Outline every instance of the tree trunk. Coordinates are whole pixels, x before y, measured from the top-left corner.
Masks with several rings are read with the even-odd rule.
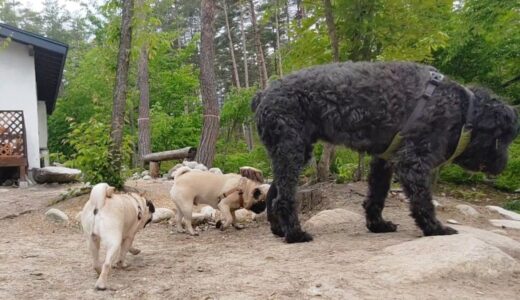
[[[119,175],[122,163],[122,158],[121,149],[122,145],[124,121],[126,101],[127,91],[127,84],[129,64],[131,46],[132,28],[131,26],[134,0],[124,0],[122,10],[122,18],[120,36],[120,42],[118,56],[116,76],[116,82],[114,92],[112,117],[111,132],[111,136],[112,144],[110,153],[111,155],[113,171]]]
[[[231,33],[228,16],[227,9],[227,5],[226,0],[224,0],[223,7],[225,16],[225,20],[230,51],[231,61],[232,59],[233,76],[235,81],[235,85],[238,89],[239,88],[241,87],[240,82],[237,65],[234,52],[234,46]]]
[[[240,26],[242,43],[243,53],[244,73],[245,87],[249,89],[249,80],[248,61],[247,50],[246,41],[246,37],[244,28],[243,13],[242,7],[240,7]],[[239,3],[242,4],[242,2]]]
[[[242,126],[244,136],[246,141],[247,147],[249,152],[251,152],[253,148],[253,141],[252,136],[251,127],[249,123],[243,123]]]
[[[257,50],[257,61],[259,70],[261,89],[265,89],[267,85],[267,80],[268,78],[266,66],[265,59],[261,42],[260,37],[259,31],[257,27],[256,16],[253,0],[249,0],[252,25],[253,32],[256,46]]]
[[[143,156],[151,152],[150,132],[149,117],[149,82],[148,59],[148,52],[147,45],[143,45],[141,49],[138,65],[138,84],[140,95],[138,123],[138,146],[139,160],[142,166],[144,165]]]
[[[291,42],[290,37],[290,20],[289,5],[289,1],[291,0],[286,0],[285,3],[286,22],[286,30],[287,40],[287,44],[288,46]]]
[[[280,30],[279,19],[278,12],[279,14],[278,0],[276,0],[276,9],[275,16],[276,36],[276,46],[277,60],[279,76],[281,77],[283,76],[282,59],[280,48]]]
[[[331,0],[324,0],[324,4],[325,14],[328,31],[329,38],[330,40],[333,53],[333,58],[334,62],[339,62],[339,51],[338,40],[336,34],[336,29],[333,16],[332,9]]]
[[[317,168],[317,180],[320,182],[328,180],[330,176],[330,164],[334,159],[335,149],[334,145],[325,142],[322,155]],[[324,0],[324,4],[326,21],[328,29],[329,38],[331,42],[331,46],[333,51],[333,56],[334,62],[338,62],[339,60],[338,39],[337,41],[336,30],[334,20],[332,12],[332,6],[330,0]]]
[[[214,63],[215,51],[213,42],[214,38],[214,32],[215,10],[216,3],[212,0],[202,0],[201,7],[201,38],[200,61],[200,78],[201,94],[204,108],[203,129],[199,146],[195,160],[211,168],[214,159],[220,123],[216,89]]]

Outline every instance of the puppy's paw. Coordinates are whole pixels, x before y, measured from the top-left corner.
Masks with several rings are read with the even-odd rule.
[[[373,222],[367,221],[366,227],[372,232],[375,233],[380,233],[395,232],[397,228],[398,225],[395,224],[389,221],[385,221]]]
[[[129,252],[133,255],[138,255],[141,251],[142,250],[132,247],[129,249]]]
[[[103,282],[96,282],[95,289],[99,291],[105,291],[107,288],[105,283]]]
[[[297,231],[295,232],[289,232],[285,237],[285,241],[288,243],[296,243],[309,242],[313,240],[313,238],[311,235],[304,231]]]

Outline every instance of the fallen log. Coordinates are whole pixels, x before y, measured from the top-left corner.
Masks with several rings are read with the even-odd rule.
[[[167,160],[182,159],[186,159],[186,158],[191,160],[195,157],[197,149],[194,147],[187,147],[185,148],[168,151],[152,153],[144,155],[142,159],[145,162],[157,162]]]

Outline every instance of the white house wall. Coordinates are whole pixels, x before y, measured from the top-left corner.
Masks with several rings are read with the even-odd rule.
[[[39,148],[42,149],[47,149],[48,139],[47,117],[46,103],[43,101],[38,101],[38,107],[37,105],[38,115],[38,122],[39,144]]]
[[[37,97],[34,60],[34,56],[29,56],[29,52],[27,46],[11,41],[6,48],[0,48],[0,110],[23,110],[27,136],[27,149],[29,169],[40,167],[39,150],[39,143],[38,120]]]

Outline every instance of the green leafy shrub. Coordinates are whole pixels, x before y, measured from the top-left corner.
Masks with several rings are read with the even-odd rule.
[[[504,208],[509,210],[519,212],[520,214],[520,200],[518,199],[507,202],[507,203],[504,204]]]
[[[157,105],[151,109],[151,132],[152,152],[166,151],[186,147],[197,147],[199,142],[202,125],[202,118],[199,113],[185,114],[178,116],[172,116],[164,112],[161,106]]]
[[[120,172],[114,170],[113,161],[110,154],[110,148],[111,142],[109,125],[99,122],[92,118],[88,122],[82,123],[71,123],[72,130],[68,135],[68,142],[74,150],[74,154],[72,154],[72,158],[64,163],[67,166],[80,169],[83,173],[85,180],[95,184],[100,182],[104,182],[117,187],[121,187],[124,181]],[[130,137],[125,135],[122,147],[122,155],[123,165],[128,165],[130,161],[132,150],[132,142]]]
[[[474,184],[480,182],[484,179],[484,175],[481,173],[469,173],[459,166],[454,164],[450,164],[450,165],[443,167],[440,172],[440,178],[442,181],[457,184]]]
[[[509,161],[507,166],[503,173],[498,177],[496,182],[495,187],[501,190],[512,192],[520,188],[520,139],[516,139],[510,147],[509,152]]]

